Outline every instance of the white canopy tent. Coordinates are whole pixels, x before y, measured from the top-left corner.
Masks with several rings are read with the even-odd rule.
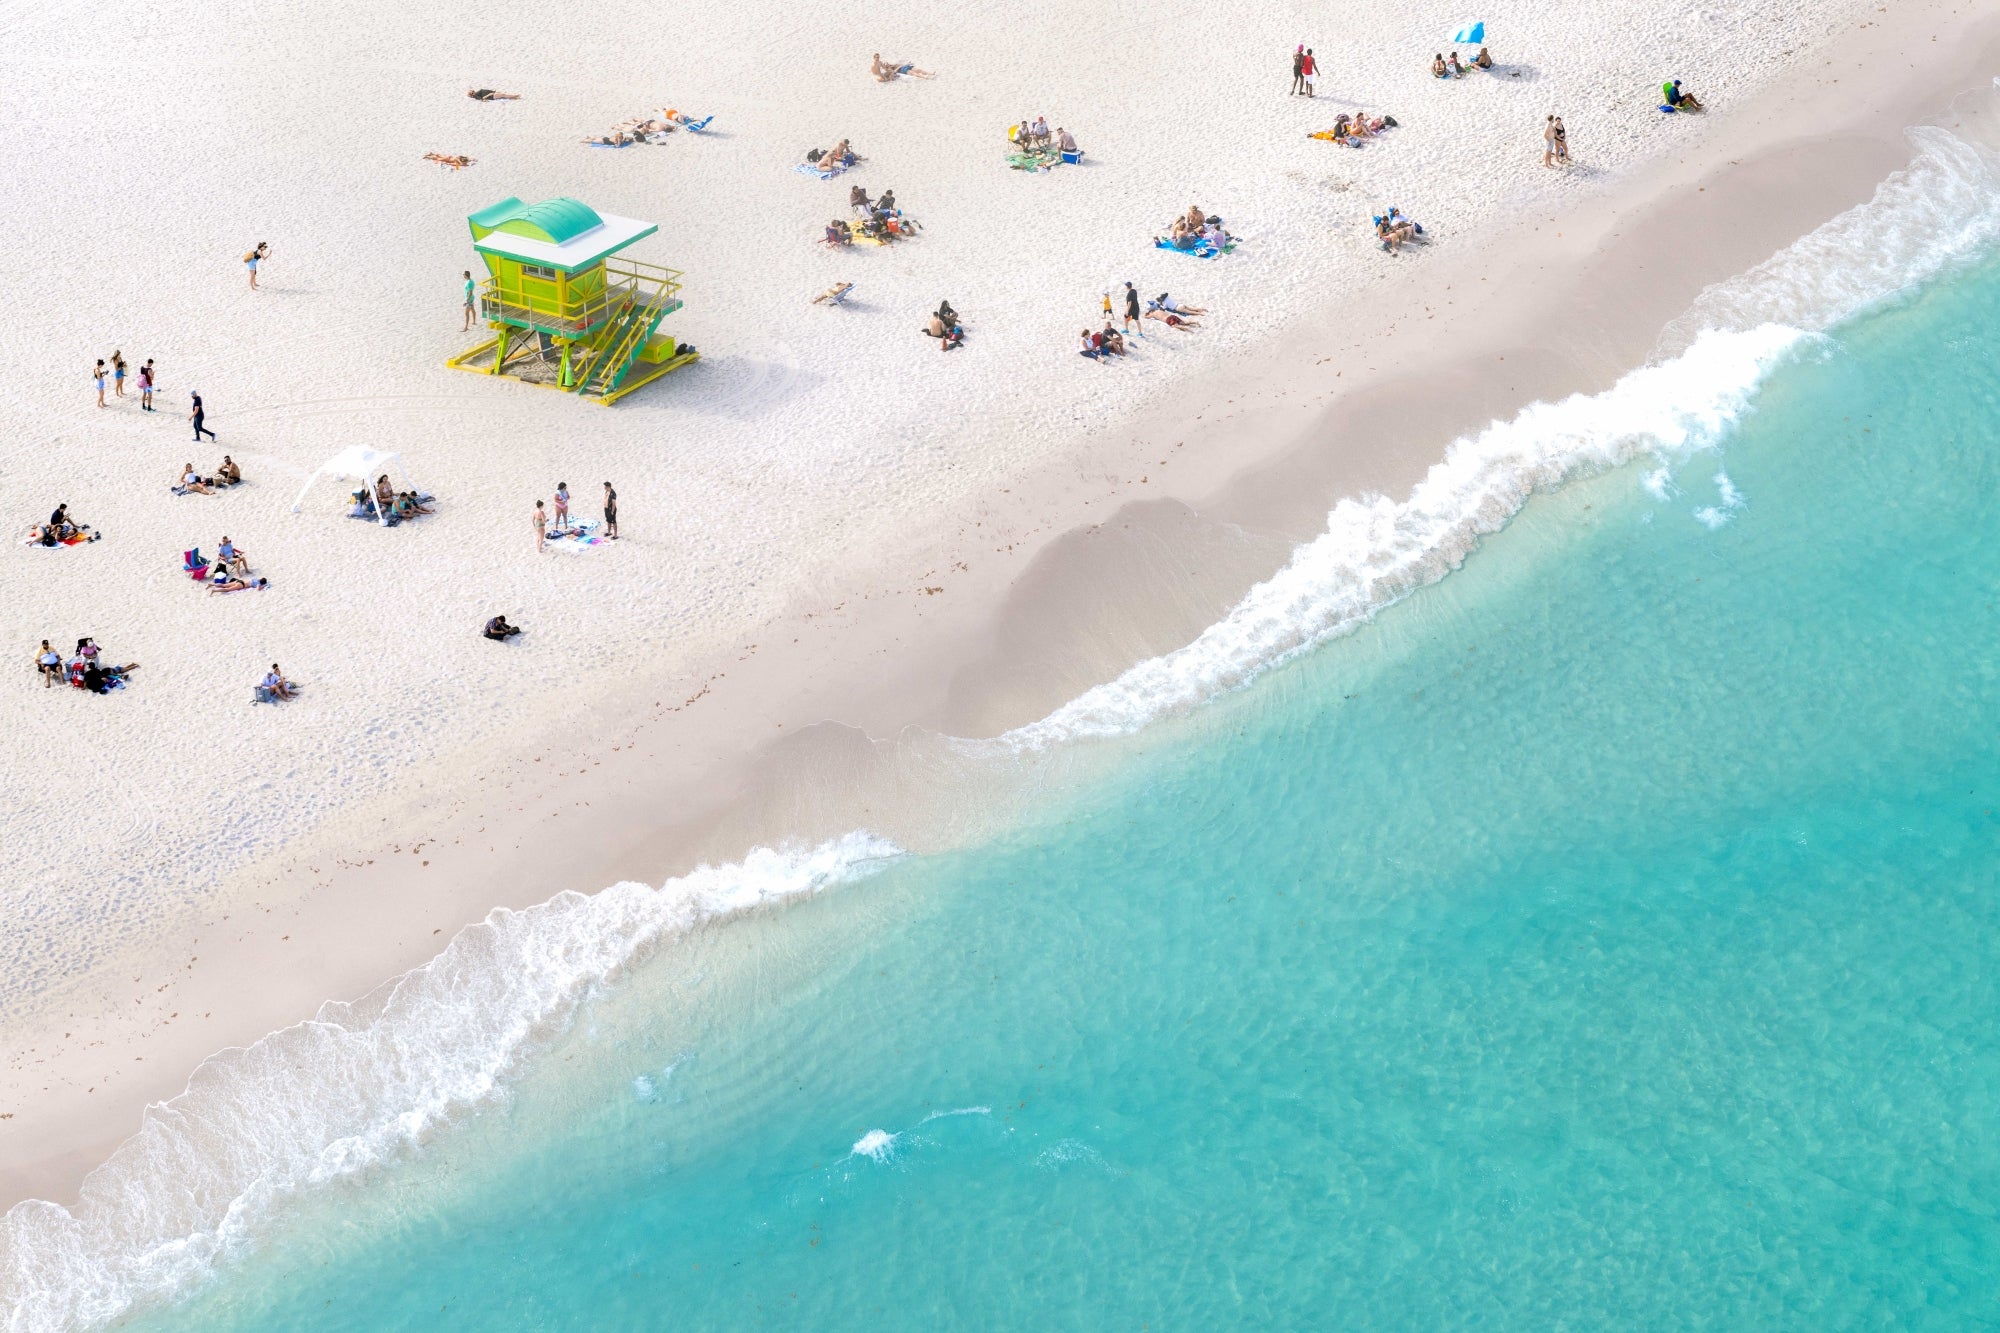
[[[293,512],[299,513],[307,494],[315,483],[324,476],[339,480],[362,480],[369,504],[375,510],[377,521],[387,525],[388,517],[377,501],[372,478],[385,472],[392,472],[401,483],[401,490],[415,490],[402,464],[399,453],[357,445],[345,449],[322,465],[309,477],[294,503]]]

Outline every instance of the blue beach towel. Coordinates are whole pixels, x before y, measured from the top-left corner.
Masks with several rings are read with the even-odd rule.
[[[1206,242],[1192,250],[1186,250],[1176,246],[1170,241],[1162,238],[1156,238],[1155,243],[1156,248],[1201,259],[1211,259],[1233,247],[1233,243],[1221,251]]]
[[[846,168],[840,167],[822,168],[810,163],[799,163],[794,168],[797,173],[823,180],[830,180],[843,172]]]
[[[714,113],[697,121],[693,120],[685,120],[681,122],[683,128],[691,132],[700,133],[714,118]]]

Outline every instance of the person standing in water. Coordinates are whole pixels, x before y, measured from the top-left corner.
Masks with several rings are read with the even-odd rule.
[[[153,394],[155,385],[153,363],[150,358],[142,365],[138,377],[142,411],[154,411]]]
[[[610,481],[605,481],[603,485],[604,490],[603,513],[607,537],[614,540],[618,538],[617,494]]]
[[[190,418],[194,432],[193,441],[199,443],[203,434],[207,434],[211,442],[217,438],[214,432],[206,429],[204,423],[205,415],[203,401],[198,392],[192,392]]]
[[[476,313],[475,290],[475,283],[469,270],[463,272],[464,284],[463,288],[464,298],[464,320],[462,331],[468,331]]]
[[[269,243],[260,241],[245,257],[244,262],[249,272],[249,286],[252,291],[258,290],[258,271],[260,262],[269,256]]]

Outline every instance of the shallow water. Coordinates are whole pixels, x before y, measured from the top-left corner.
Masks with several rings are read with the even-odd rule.
[[[1991,1326],[2000,1253],[2000,863],[1994,766],[2000,541],[1992,530],[2000,266],[1986,265],[1849,324],[1774,373],[1723,445],[1665,471],[1632,466],[1536,499],[1457,574],[1238,693],[1132,740],[1123,763],[1002,837],[717,928],[644,964],[533,1065],[511,1097],[396,1163],[302,1196],[260,1247],[179,1308],[132,1322],[149,1328],[1156,1326],[1489,1328]]]

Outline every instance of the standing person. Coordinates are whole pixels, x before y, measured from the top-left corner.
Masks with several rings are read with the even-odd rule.
[[[1124,325],[1127,332],[1137,331],[1143,337],[1143,331],[1137,328],[1140,317],[1140,300],[1133,284],[1128,280],[1125,284],[1125,310]]]
[[[1316,95],[1316,85],[1318,68],[1311,48],[1307,48],[1304,53],[1302,64],[1302,75],[1306,94],[1310,99]]]
[[[569,529],[569,494],[566,487],[566,482],[559,481],[554,495],[554,510],[556,527],[559,532]]]
[[[535,503],[532,519],[536,536],[536,548],[538,553],[542,552],[545,548],[547,517],[544,506],[544,502],[538,498]]]
[[[614,540],[618,538],[617,494],[611,483],[607,480],[603,485],[604,491],[603,512],[607,536]]]
[[[101,358],[96,360],[92,374],[97,397],[97,405],[102,408],[107,406],[104,398],[106,374],[106,362]]]
[[[114,350],[111,360],[114,384],[114,395],[120,397],[125,396],[124,384],[126,377],[127,364],[119,350]]]
[[[198,392],[192,392],[190,417],[194,432],[193,440],[199,443],[203,434],[207,434],[211,441],[217,438],[214,432],[205,428],[204,421],[205,417],[203,401]]]
[[[1289,95],[1300,95],[1304,90],[1304,57],[1305,49],[1302,43],[1296,47],[1292,62],[1292,83]]]
[[[154,372],[152,359],[149,358],[142,366],[138,376],[142,411],[153,411]]]
[[[249,273],[249,286],[252,291],[258,290],[258,270],[260,262],[269,256],[268,243],[260,241],[243,259]]]
[[[463,288],[464,300],[464,321],[461,331],[468,331],[476,312],[475,285],[471,274],[468,270],[463,272],[464,284]]]
[[[1551,114],[1546,117],[1544,131],[1544,162],[1545,168],[1553,167],[1556,143],[1555,116]]]
[[[1566,168],[1569,164],[1569,156],[1566,129],[1561,118],[1557,116],[1553,121],[1555,159]]]

